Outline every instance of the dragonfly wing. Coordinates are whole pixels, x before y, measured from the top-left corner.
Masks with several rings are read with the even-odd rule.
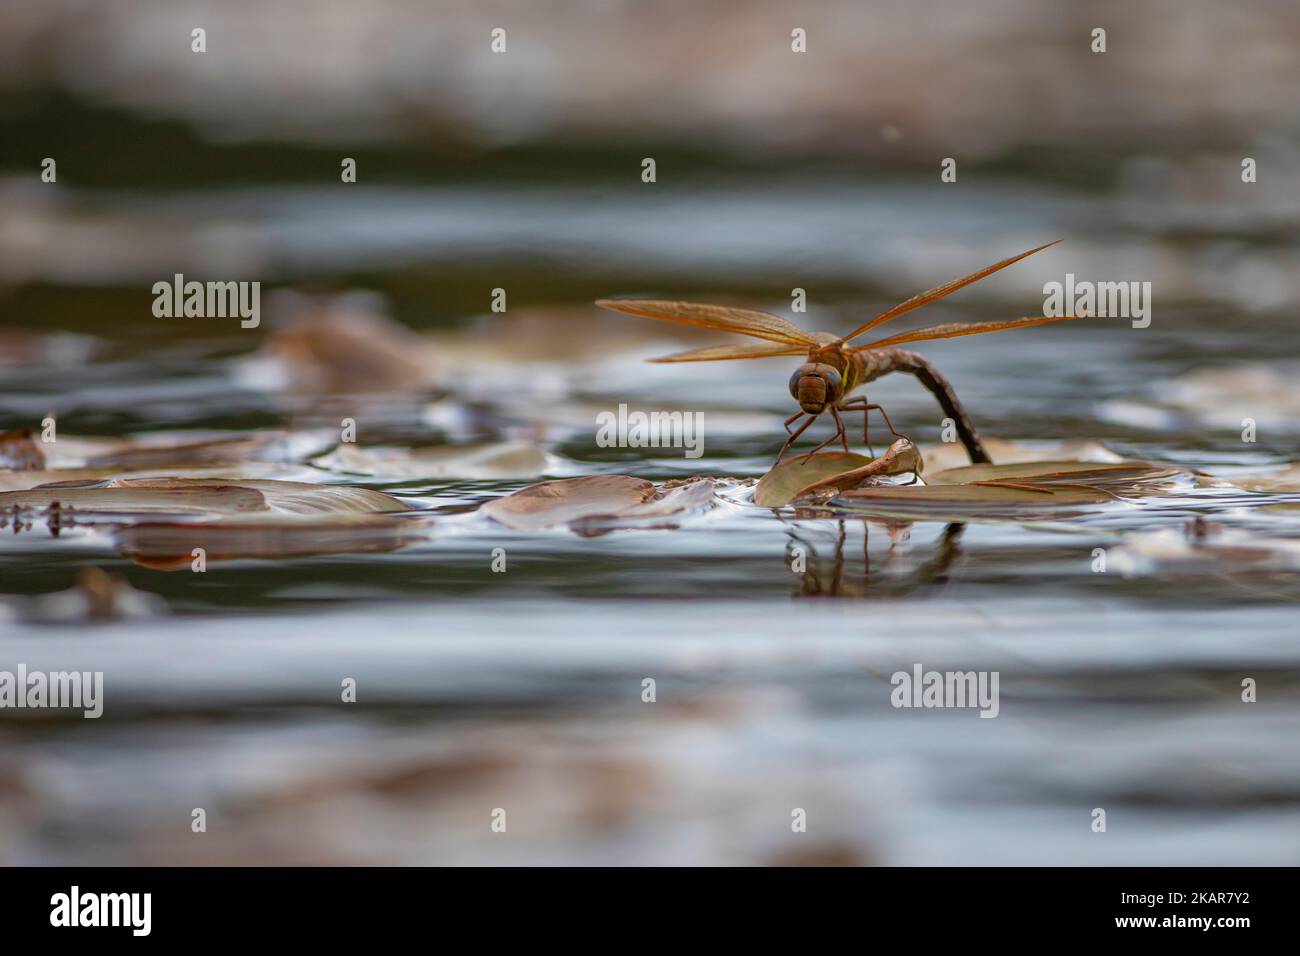
[[[765,358],[769,357],[806,355],[807,346],[767,345],[757,345],[741,344],[710,347],[677,353],[648,360],[654,363],[672,363]]]
[[[637,316],[737,333],[784,344],[808,346],[818,344],[816,337],[779,317],[767,313],[721,306],[675,301],[643,300],[615,300],[603,299],[595,303],[602,308]]]
[[[1035,326],[1081,318],[1081,316],[1068,315],[1066,316],[1034,316],[1002,321],[975,323],[952,323],[935,326],[897,335],[854,348],[853,352],[885,348],[909,343],[988,333]]]
[[[842,341],[847,342],[859,336],[869,330],[915,309],[931,303],[996,272],[1037,252],[1059,243],[1064,240],[1057,240],[1004,260],[963,278],[957,279],[917,295],[875,317],[843,337]]]

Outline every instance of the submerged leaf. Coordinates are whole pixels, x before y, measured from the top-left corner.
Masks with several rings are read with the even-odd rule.
[[[680,519],[702,512],[712,505],[715,496],[713,480],[702,479],[659,491],[654,499],[629,507],[614,515],[591,515],[570,522],[570,528],[578,534],[591,537],[621,529],[674,527]]]

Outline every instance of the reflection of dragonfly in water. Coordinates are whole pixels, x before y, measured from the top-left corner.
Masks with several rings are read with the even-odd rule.
[[[848,439],[840,412],[861,410],[864,414],[864,443],[868,444],[868,412],[878,410],[891,434],[899,438],[882,407],[862,397],[848,398],[859,387],[894,371],[912,373],[934,395],[946,416],[952,419],[973,463],[991,461],[949,382],[919,353],[894,347],[911,343],[1022,328],[1072,319],[1077,316],[1034,316],[1002,321],[971,323],[949,323],[900,334],[850,348],[847,343],[866,332],[915,309],[935,301],[1050,246],[1054,241],[913,297],[870,320],[842,337],[826,332],[808,332],[775,315],[736,308],[685,302],[645,300],[600,300],[596,304],[608,309],[638,316],[744,334],[773,344],[711,346],[651,360],[657,362],[690,362],[748,359],[807,354],[808,360],[790,377],[789,390],[802,409],[784,422],[789,436],[778,457],[778,462],[789,447],[819,416],[829,409],[837,425],[837,433],[817,447],[816,451],[838,438],[848,452]],[[791,425],[806,415],[809,419],[792,432]]]
[[[862,560],[862,582],[845,580],[846,565],[845,548],[848,536],[845,519],[839,519],[833,557],[828,561],[819,561],[816,544],[799,533],[799,526],[793,524],[788,532],[792,548],[800,548],[804,559],[800,590],[796,596],[807,597],[874,597],[905,593],[946,583],[948,571],[960,553],[960,540],[965,526],[961,523],[948,523],[937,543],[934,556],[905,574],[893,576],[872,581],[869,551],[869,531],[872,524],[884,526],[892,538],[909,533],[913,522],[878,519],[863,519]]]

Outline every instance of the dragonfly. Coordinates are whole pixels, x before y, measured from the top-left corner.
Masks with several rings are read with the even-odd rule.
[[[774,314],[724,306],[676,301],[603,298],[595,303],[602,308],[630,315],[742,334],[760,340],[764,344],[734,344],[706,347],[656,358],[650,362],[669,363],[746,360],[807,354],[807,359],[789,378],[789,391],[800,409],[784,421],[788,437],[776,460],[780,462],[792,444],[820,417],[829,411],[836,425],[836,433],[812,450],[811,455],[838,439],[847,453],[849,444],[842,413],[863,411],[863,441],[870,450],[869,413],[877,410],[892,436],[900,438],[882,406],[852,392],[894,371],[911,374],[932,393],[947,418],[951,420],[973,464],[992,461],[950,382],[922,354],[898,347],[909,344],[1030,327],[1071,320],[1081,316],[1028,316],[1009,320],[942,324],[881,338],[857,346],[849,343],[882,325],[954,293],[1025,258],[1063,241],[1058,239],[913,296],[858,326],[846,335],[806,331]]]

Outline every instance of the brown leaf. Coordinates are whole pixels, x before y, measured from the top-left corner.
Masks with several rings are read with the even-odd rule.
[[[1080,485],[1058,486],[1044,485],[1038,486],[989,483],[960,485],[888,486],[861,488],[844,492],[832,500],[832,504],[849,510],[906,517],[924,517],[932,520],[974,518],[1028,518],[1063,517],[1078,513],[1079,507],[1113,501],[1115,496],[1104,490]]]
[[[783,507],[795,498],[801,490],[829,478],[869,464],[872,459],[854,453],[834,452],[800,455],[777,464],[761,479],[755,489],[753,502],[761,507],[776,508]]]
[[[915,445],[907,438],[900,438],[891,444],[884,454],[862,466],[832,476],[805,487],[798,492],[796,499],[820,496],[834,492],[852,489],[870,482],[876,478],[910,473],[919,473],[922,469],[921,456]]]
[[[368,514],[411,510],[411,506],[393,496],[359,487],[257,479],[240,479],[231,481],[191,478],[117,478],[94,482],[53,483],[26,490],[0,493],[0,508],[47,508],[54,503],[80,511],[188,514],[232,514],[272,511],[284,514],[316,515],[349,513]]]

